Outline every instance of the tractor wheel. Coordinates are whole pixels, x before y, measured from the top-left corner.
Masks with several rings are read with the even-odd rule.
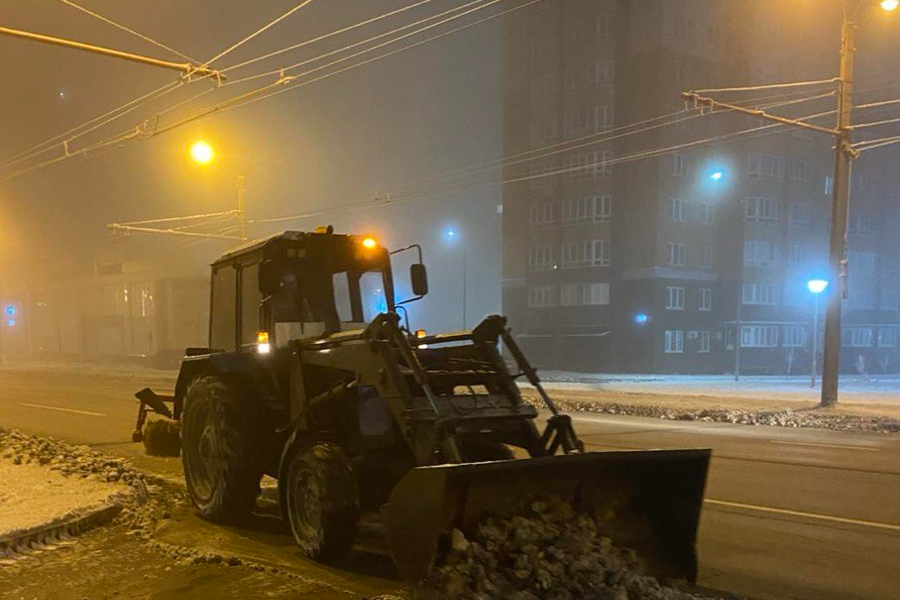
[[[506,460],[514,459],[514,455],[511,449],[502,443],[475,439],[466,441],[462,444],[461,451],[462,457],[465,462],[476,462]]]
[[[319,443],[309,446],[298,446],[287,459],[284,480],[279,482],[284,488],[285,507],[294,537],[304,555],[319,561],[329,561],[341,558],[349,552],[356,537],[360,512],[358,487],[349,459],[338,446],[330,443]]]
[[[253,459],[255,455],[254,441],[256,437],[253,418],[241,407],[238,391],[233,387],[216,376],[200,376],[191,383],[185,395],[185,405],[182,417],[182,459],[188,493],[200,516],[214,522],[235,521],[248,517],[253,509],[260,490],[261,471]]]

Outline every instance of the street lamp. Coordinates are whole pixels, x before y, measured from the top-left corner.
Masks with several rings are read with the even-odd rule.
[[[467,322],[466,314],[467,310],[467,290],[466,285],[467,255],[465,243],[461,238],[460,232],[451,227],[445,231],[445,235],[448,241],[452,243],[460,242],[462,247],[462,329],[465,330]]]
[[[201,166],[207,166],[212,163],[216,156],[216,153],[212,146],[207,142],[202,140],[199,140],[190,145],[189,154],[192,161]]]
[[[197,140],[190,145],[189,150],[189,156],[194,163],[202,167],[208,166],[217,158],[217,153],[211,144],[203,140]],[[236,215],[238,223],[238,234],[241,240],[246,240],[245,179],[244,175],[238,175],[236,180],[237,196],[237,204]]]
[[[814,295],[815,301],[815,308],[812,332],[811,369],[811,388],[815,388],[816,384],[818,360],[817,361],[818,347],[818,331],[819,309],[819,297],[828,288],[828,280],[815,278],[808,281],[807,284],[808,290]]]

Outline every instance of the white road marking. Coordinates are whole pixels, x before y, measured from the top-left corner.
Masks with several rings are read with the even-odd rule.
[[[772,513],[840,523],[883,529],[900,532],[900,525],[894,524],[848,518],[784,509],[747,504],[719,500],[709,499],[703,501],[709,504],[755,511]]]
[[[789,445],[806,446],[830,448],[854,450],[876,452],[880,450],[877,448],[864,446],[852,445],[829,444],[823,443],[801,442],[777,440],[767,440],[771,443]]]
[[[94,412],[61,407],[27,403],[19,403],[20,406],[65,412],[93,416],[102,417],[108,416],[104,413]]]

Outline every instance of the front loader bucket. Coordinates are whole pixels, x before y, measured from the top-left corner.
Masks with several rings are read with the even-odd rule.
[[[449,547],[449,533],[458,528],[469,538],[481,522],[490,517],[505,518],[527,514],[533,501],[555,497],[570,502],[575,510],[596,516],[602,534],[612,539],[616,546],[635,549],[655,576],[683,578],[694,584],[697,572],[695,542],[711,450],[706,449],[683,450],[611,451],[514,460],[421,467],[411,470],[394,488],[386,508],[388,538],[399,575],[413,585],[423,582]]]

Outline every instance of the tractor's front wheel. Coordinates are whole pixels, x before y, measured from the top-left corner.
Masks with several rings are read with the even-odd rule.
[[[250,515],[260,490],[261,471],[256,463],[254,420],[241,405],[238,391],[226,381],[214,376],[200,376],[191,383],[186,393],[182,422],[182,459],[187,491],[200,516],[208,520],[219,522],[240,520]]]
[[[357,533],[360,512],[358,486],[349,459],[337,445],[329,443],[318,443],[306,446],[299,445],[287,457],[283,476],[279,483],[283,488],[286,513],[295,539],[304,555],[319,561],[329,561],[341,558],[349,552]]]

